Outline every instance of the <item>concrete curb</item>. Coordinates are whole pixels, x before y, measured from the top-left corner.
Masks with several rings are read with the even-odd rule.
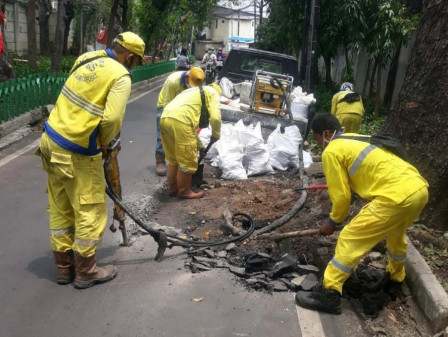
[[[406,281],[417,304],[420,306],[434,333],[444,330],[448,325],[448,296],[445,291],[432,272],[430,268],[421,255],[408,238],[408,246],[406,268]]]
[[[46,117],[52,109],[54,105],[46,105],[21,115],[9,121],[0,124],[0,151],[18,141],[32,132],[31,126],[36,124]],[[133,85],[132,86],[130,98],[132,98],[154,85],[162,84],[166,78],[170,73],[161,75],[145,81],[139,82]]]

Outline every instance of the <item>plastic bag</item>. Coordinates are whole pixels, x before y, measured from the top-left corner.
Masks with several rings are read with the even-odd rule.
[[[222,90],[222,95],[230,99],[232,99],[235,93],[234,88],[234,84],[228,78],[224,77],[220,80],[220,82],[219,84]]]
[[[279,123],[276,128],[269,136],[267,142],[270,152],[270,162],[273,168],[280,170],[285,170],[289,167],[293,167],[296,168],[300,166],[299,156],[298,155],[299,145],[302,141],[302,139],[299,128],[295,125],[282,128]]]
[[[235,129],[238,133],[243,143],[243,150],[247,157],[247,165],[242,164],[247,170],[247,175],[250,176],[268,173],[272,173],[273,169],[270,163],[270,155],[268,146],[264,142],[261,131],[261,125],[259,121],[256,125],[244,125],[243,121],[241,120],[235,124]]]

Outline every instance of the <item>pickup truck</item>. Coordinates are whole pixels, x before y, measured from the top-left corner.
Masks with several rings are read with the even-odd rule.
[[[252,80],[254,73],[258,70],[263,70],[268,72],[292,76],[293,78],[293,85],[298,87],[299,83],[298,62],[293,56],[267,51],[254,49],[242,48],[234,48],[229,52],[222,69],[218,75],[218,81],[225,77],[232,81],[234,83],[244,82],[246,80]]]
[[[297,61],[293,56],[261,50],[244,48],[234,48],[229,52],[222,69],[219,73],[217,81],[219,83],[222,78],[225,77],[235,84],[246,81],[252,81],[257,70],[262,70],[267,72],[291,76],[293,79],[293,86],[298,86],[299,78]],[[241,119],[247,124],[253,124],[260,122],[263,129],[273,131],[279,123],[283,127],[295,124],[298,126],[303,137],[306,138],[307,132],[307,120],[291,120],[288,118],[283,118],[246,111],[242,111],[241,108],[232,106],[225,104],[221,104],[221,112],[223,121],[232,122],[236,122]]]

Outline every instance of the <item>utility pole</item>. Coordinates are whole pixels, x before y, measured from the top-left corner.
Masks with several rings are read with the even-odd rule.
[[[318,21],[320,9],[320,0],[312,0],[311,15],[311,21],[309,34],[308,45],[308,55],[307,60],[305,82],[306,86],[306,90],[308,93],[312,92],[315,84],[316,78],[315,78],[317,58],[316,51],[317,53],[317,33]]]
[[[254,43],[256,40],[256,21],[257,23],[256,16],[257,18],[256,13],[257,13],[256,6],[256,0],[253,1],[254,9]]]

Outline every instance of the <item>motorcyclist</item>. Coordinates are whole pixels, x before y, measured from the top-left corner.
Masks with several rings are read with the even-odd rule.
[[[204,70],[206,83],[209,84],[213,81],[216,75],[217,58],[215,54],[213,53],[211,48],[209,48],[205,54],[201,62],[201,64],[205,64],[205,66],[200,67]]]
[[[224,63],[225,61],[225,56],[223,52],[222,53],[222,48],[219,48],[216,55],[217,62],[217,66],[216,67],[217,71],[221,71]]]
[[[213,54],[211,49],[209,48],[206,53],[205,53],[201,62],[201,64],[212,63],[216,66],[217,64],[217,58],[215,54]]]

